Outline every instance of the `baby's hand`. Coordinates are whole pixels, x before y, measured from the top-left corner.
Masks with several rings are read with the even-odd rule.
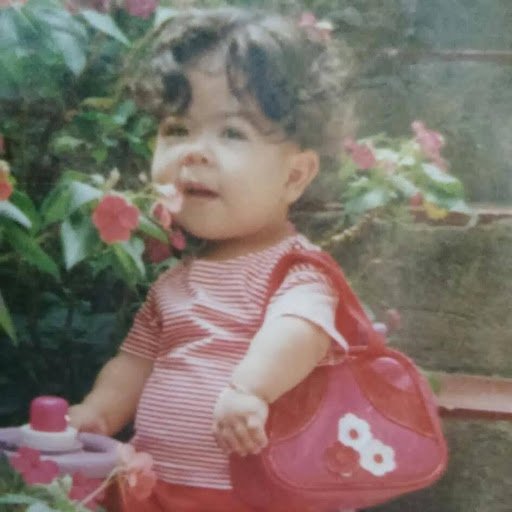
[[[80,431],[106,435],[108,430],[106,422],[97,412],[94,408],[86,404],[79,404],[69,408],[69,421],[70,425]]]
[[[264,428],[268,414],[268,404],[262,399],[252,394],[230,388],[226,388],[219,396],[214,411],[213,433],[220,448],[228,455],[233,452],[242,456],[259,453],[266,445],[268,441]]]

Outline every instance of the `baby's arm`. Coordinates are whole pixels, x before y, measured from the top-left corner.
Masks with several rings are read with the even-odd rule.
[[[319,327],[302,318],[291,316],[282,316],[271,320],[264,325],[254,338],[246,355],[233,373],[232,381],[234,386],[248,391],[271,403],[304,379],[326,355],[330,343],[330,339],[326,332]]]
[[[299,383],[312,371],[327,352],[331,340],[325,331],[304,319],[293,316],[281,316],[266,322],[254,338],[246,355],[234,371],[232,378],[232,387],[223,391],[217,403],[214,414],[214,433],[221,448],[227,453],[236,452],[242,455],[259,452],[267,442],[264,428],[268,413],[268,405]]]
[[[107,435],[115,434],[129,421],[133,418],[141,394],[145,383],[152,371],[153,364],[152,360],[133,355],[129,353],[121,351],[105,365],[99,374],[92,390],[85,398],[82,403],[70,408],[70,424],[81,431],[90,431]]]

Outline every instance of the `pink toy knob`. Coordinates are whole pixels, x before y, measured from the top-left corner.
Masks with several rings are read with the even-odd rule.
[[[68,402],[63,398],[51,396],[41,396],[32,400],[30,408],[30,425],[33,430],[44,432],[62,432],[66,431],[68,424],[66,417],[68,410]]]

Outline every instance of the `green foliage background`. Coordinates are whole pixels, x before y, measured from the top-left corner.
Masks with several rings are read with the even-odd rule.
[[[12,201],[31,215],[31,245],[16,243],[0,230],[0,286],[17,331],[16,343],[0,332],[0,426],[21,422],[25,417],[28,400],[38,394],[55,393],[76,401],[84,395],[102,362],[114,353],[127,328],[153,274],[130,281],[112,270],[112,265],[84,261],[68,272],[62,259],[57,222],[66,218],[66,203],[48,194],[65,172],[76,171],[107,176],[113,167],[121,169],[123,186],[135,186],[138,175],[148,169],[155,120],[137,111],[134,104],[119,97],[116,86],[129,46],[126,41],[136,41],[147,32],[154,22],[130,16],[118,1],[111,14],[122,34],[94,11],[74,17],[55,0],[29,0],[20,16],[14,17],[0,8],[0,130],[7,142],[6,155],[18,184]],[[448,145],[445,154],[452,163],[452,172],[464,183],[470,201],[510,203],[512,199],[512,66],[486,62],[443,62],[425,57],[414,62],[388,57],[382,50],[389,47],[417,52],[471,48],[478,50],[512,50],[512,5],[509,0],[309,0],[229,0],[166,1],[160,4],[171,9],[190,6],[243,5],[276,9],[297,17],[306,9],[334,22],[336,37],[341,37],[354,49],[359,72],[353,85],[358,135],[367,136],[381,131],[393,136],[409,136],[411,122],[417,118],[445,135]],[[339,199],[340,191],[334,188],[324,199]],[[40,256],[43,249],[55,266]]]

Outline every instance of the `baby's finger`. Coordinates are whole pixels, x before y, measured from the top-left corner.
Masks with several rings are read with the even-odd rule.
[[[249,453],[257,453],[259,450],[259,445],[254,439],[250,430],[249,430],[245,421],[241,421],[233,424],[233,431],[239,442],[242,446],[244,450],[244,453],[240,453],[240,455],[246,455]]]
[[[214,437],[220,449],[227,455],[229,455],[232,451],[228,444],[226,443],[220,433],[217,429],[214,429],[213,432]]]
[[[247,421],[247,427],[250,433],[251,438],[258,448],[258,452],[268,444],[268,438],[264,428],[264,425],[261,421],[257,416],[250,416]],[[256,451],[252,453],[257,453]]]
[[[231,426],[224,426],[219,433],[222,440],[228,447],[230,452],[233,451],[241,455],[245,455],[246,453],[245,447]]]

